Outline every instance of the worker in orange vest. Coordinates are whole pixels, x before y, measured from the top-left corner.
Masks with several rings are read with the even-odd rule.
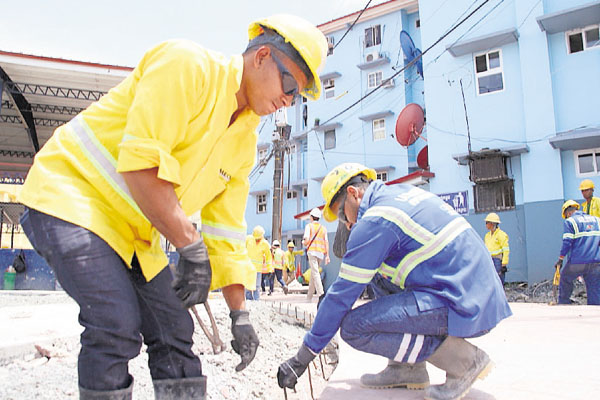
[[[311,223],[306,226],[302,242],[306,249],[311,272],[308,292],[307,297],[307,301],[312,301],[313,294],[316,290],[317,297],[320,297],[324,292],[319,269],[320,264],[324,261],[324,266],[330,262],[329,253],[329,243],[327,237],[327,230],[319,221],[321,217],[321,210],[318,208],[313,208],[310,213]]]

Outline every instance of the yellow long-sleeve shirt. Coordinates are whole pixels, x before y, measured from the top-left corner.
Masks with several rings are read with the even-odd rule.
[[[596,197],[592,197],[590,201],[586,201],[582,203],[581,204],[581,211],[592,216],[595,216],[600,218],[600,198]]]
[[[189,217],[200,210],[202,221],[202,234],[207,247],[213,272],[211,289],[241,283],[250,289],[256,288],[254,269],[246,252],[244,215],[249,189],[248,175],[254,165],[259,117],[249,109],[244,110],[230,126],[230,118],[237,108],[236,93],[239,89],[243,70],[243,56],[226,57],[186,40],[175,40],[163,43],[148,51],[129,76],[70,122],[58,128],[50,139],[36,156],[18,200],[27,206],[88,229],[106,241],[128,265],[136,254],[145,278],[149,281],[167,265],[167,259],[160,246],[160,234],[136,205],[120,173],[158,167],[158,178],[172,183],[183,210]]]
[[[509,259],[509,238],[507,234],[499,228],[496,228],[494,232],[488,231],[484,238],[484,242],[491,256],[495,258],[502,257],[502,265],[508,265]]]
[[[248,254],[254,266],[255,272],[268,273],[273,271],[272,261],[272,257],[269,244],[267,240],[263,238],[257,243],[255,238],[252,235],[248,235],[246,239],[246,246]]]

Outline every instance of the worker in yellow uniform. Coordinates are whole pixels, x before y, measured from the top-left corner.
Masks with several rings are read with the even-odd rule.
[[[257,127],[261,118],[291,104],[297,94],[316,100],[322,91],[319,75],[327,55],[327,41],[321,31],[305,20],[290,15],[276,15],[253,22],[248,28],[249,42],[243,54],[228,57],[186,40],[166,41],[149,50],[128,77],[68,123],[59,127],[35,158],[18,200],[27,207],[21,223],[30,242],[52,267],[61,285],[80,307],[79,320],[84,327],[78,368],[81,399],[132,398],[133,379],[128,372],[128,361],[138,355],[143,342],[147,343],[148,362],[157,398],[206,398],[206,382],[199,359],[192,351],[193,322],[186,308],[206,301],[210,289],[221,289],[230,309],[233,348],[242,358],[236,370],[243,370],[253,359],[259,342],[245,308],[244,287],[255,288],[255,271],[246,252],[244,215],[249,189],[248,176],[256,160]],[[160,246],[160,233],[176,247],[179,257],[174,276],[167,267],[167,259]],[[200,212],[202,221],[200,231],[195,230],[188,216]]]
[[[262,286],[263,278],[263,272],[266,274],[272,261],[272,258],[269,243],[264,237],[265,230],[262,226],[258,225],[254,227],[252,234],[247,236],[246,241],[246,249],[254,267],[254,271],[256,272],[256,279],[253,290],[246,293],[246,298],[250,300],[259,300],[260,294],[260,287]]]
[[[580,184],[579,188],[585,200],[585,201],[581,203],[581,209],[583,213],[594,216],[600,218],[600,198],[593,196],[594,190],[594,182],[589,179],[584,179]]]
[[[274,240],[272,246],[273,260],[274,276],[271,277],[270,284],[271,294],[273,291],[274,287],[274,280],[276,279],[282,287],[283,291],[287,296],[288,290],[287,286],[283,278],[283,272],[285,259],[285,255],[284,251],[280,247],[280,243],[278,240]]]
[[[295,279],[295,268],[296,270],[295,259],[296,255],[302,254],[303,250],[295,251],[295,245],[293,241],[289,241],[287,245],[287,249],[285,252],[285,257],[284,280],[287,286]]]
[[[509,236],[497,226],[501,223],[498,214],[492,212],[487,215],[485,219],[485,223],[488,230],[484,238],[485,244],[492,258],[493,263],[503,285],[505,281],[505,275],[508,270],[509,254]]]

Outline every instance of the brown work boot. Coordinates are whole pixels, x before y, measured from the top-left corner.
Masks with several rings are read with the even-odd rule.
[[[446,383],[439,385],[433,385],[428,387],[425,392],[425,400],[461,400],[468,392],[477,379],[484,379],[490,372],[494,365],[487,354],[482,350],[468,342],[462,338],[448,336],[436,351],[431,356],[427,361],[446,372]]]
[[[413,390],[422,389],[426,388],[429,384],[429,377],[425,366],[425,362],[421,362],[413,364],[396,362],[397,361],[389,360],[387,367],[383,370],[376,374],[365,374],[361,376],[360,381],[361,385],[365,387],[376,389],[403,387]]]

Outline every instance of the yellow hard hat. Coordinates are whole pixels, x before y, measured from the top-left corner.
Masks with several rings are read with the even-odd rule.
[[[497,223],[497,224],[501,223],[500,219],[498,215],[498,214],[491,212],[493,213],[489,213],[485,218],[485,222]]]
[[[320,96],[322,90],[321,81],[319,77],[326,60],[328,48],[327,40],[321,31],[315,26],[309,22],[299,17],[285,14],[277,14],[251,23],[248,29],[249,41],[263,33],[263,27],[269,28],[275,31],[280,35],[295,48],[307,65],[312,75],[309,79],[307,86],[299,94],[316,101]]]
[[[287,245],[288,248],[294,248],[295,246],[294,242],[293,241],[289,241]]]
[[[336,167],[325,176],[321,186],[322,195],[326,203],[323,209],[323,215],[326,220],[330,222],[334,221],[338,217],[330,208],[332,200],[345,183],[349,181],[353,177],[362,173],[370,180],[376,180],[376,171],[361,164],[357,163],[343,163]]]
[[[562,218],[565,219],[565,211],[570,207],[574,207],[577,209],[581,208],[580,207],[578,203],[572,200],[568,200],[563,204],[562,209]]]
[[[258,225],[256,226],[255,226],[253,230],[252,235],[255,239],[261,239],[263,236],[265,232],[264,228],[262,226]]]
[[[594,182],[590,179],[583,179],[585,180],[581,181],[579,188],[581,191],[589,189],[594,189]]]

